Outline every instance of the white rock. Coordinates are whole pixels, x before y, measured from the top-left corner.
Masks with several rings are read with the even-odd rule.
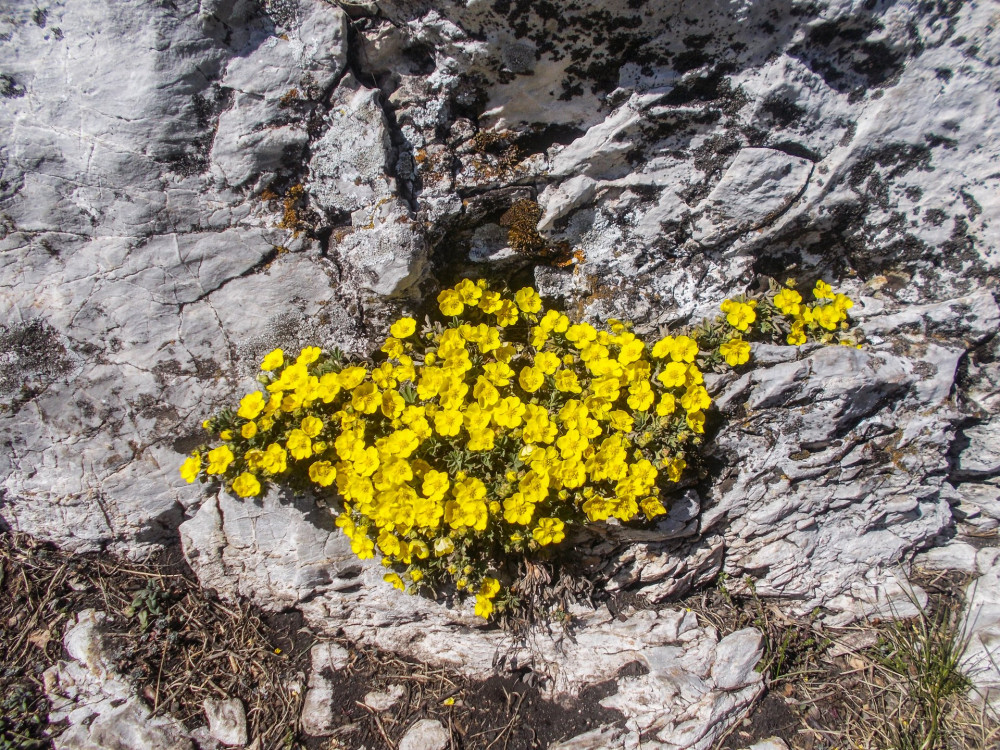
[[[984,549],[979,552],[978,567],[982,574],[967,585],[965,592],[965,609],[959,631],[969,641],[961,660],[962,671],[972,681],[973,689],[969,695],[976,701],[984,703],[995,714],[1000,715],[1000,670],[997,666],[1000,662],[1000,552],[996,549]]]
[[[400,685],[391,685],[384,691],[373,691],[366,694],[363,700],[364,704],[375,711],[384,712],[389,710],[395,706],[404,696],[406,692],[405,688]]]
[[[753,671],[763,654],[763,636],[756,628],[747,628],[728,635],[719,642],[716,648],[715,659],[712,669],[712,677],[717,687],[728,690],[738,689],[763,679],[763,674]]]
[[[225,746],[241,746],[247,744],[248,739],[245,709],[241,700],[237,698],[220,699],[206,698],[203,704],[211,736]]]
[[[914,563],[920,567],[930,570],[955,570],[970,573],[976,573],[976,563],[977,549],[968,543],[954,540],[944,546],[932,548],[914,557]]]
[[[732,235],[746,232],[773,221],[804,191],[813,169],[813,162],[768,148],[748,148],[741,150],[713,191],[695,210],[698,216],[692,239],[703,245],[715,244]]]
[[[1000,418],[994,418],[984,424],[963,429],[963,435],[968,442],[959,455],[955,473],[956,477],[965,478],[992,476],[1000,473]]]
[[[408,729],[400,740],[398,746],[399,750],[445,750],[450,744],[450,734],[439,721],[432,719],[423,719],[418,721]]]
[[[308,187],[311,196],[317,206],[329,214],[351,213],[364,208],[371,214],[378,202],[392,197],[395,185],[388,173],[392,145],[383,112],[378,103],[379,91],[361,86],[351,77],[346,77],[337,90],[327,117],[325,133],[313,144]]]
[[[308,680],[308,688],[304,696],[300,719],[303,730],[311,736],[326,736],[333,730],[335,721],[334,710],[335,705],[333,684],[327,676],[328,672],[339,670],[347,666],[349,659],[349,652],[338,644],[331,641],[322,641],[314,645],[310,651],[310,672]]]
[[[788,745],[781,739],[777,737],[772,737],[756,743],[744,749],[745,750],[789,750]]]
[[[389,297],[410,292],[422,280],[429,269],[428,250],[423,232],[400,201],[393,200],[359,210],[355,214],[355,230],[341,241],[336,250],[343,266],[349,269],[354,283],[361,288],[380,296]]]
[[[636,750],[640,747],[638,733],[631,733],[619,727],[608,726],[594,729],[563,741],[549,746],[549,750]]]

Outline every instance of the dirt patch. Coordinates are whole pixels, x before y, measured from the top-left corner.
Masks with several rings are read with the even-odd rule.
[[[340,639],[351,656],[345,669],[326,675],[333,682],[338,710],[331,738],[306,738],[299,723],[311,648],[317,639],[297,612],[266,613],[242,601],[224,603],[202,589],[176,553],[141,565],[102,555],[71,555],[23,534],[1,532],[0,545],[0,750],[48,748],[64,727],[50,724],[41,673],[66,656],[62,647],[62,632],[80,610],[92,607],[109,615],[106,642],[116,667],[157,714],[170,714],[192,729],[204,724],[204,698],[238,697],[246,707],[250,742],[260,748],[396,748],[405,731],[421,718],[437,718],[450,733],[452,749],[539,749],[597,726],[623,722],[620,713],[602,708],[596,692],[565,704],[544,700],[531,682],[532,673],[474,680]],[[365,707],[364,695],[401,685],[404,697],[391,709],[381,713]]]

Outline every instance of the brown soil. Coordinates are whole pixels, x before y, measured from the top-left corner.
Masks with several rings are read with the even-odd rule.
[[[223,602],[201,588],[181,560],[167,556],[142,565],[113,559],[106,555],[70,555],[25,535],[0,532],[0,750],[49,748],[62,727],[48,725],[48,705],[42,686],[42,672],[65,657],[61,642],[64,627],[83,609],[92,607],[110,615],[110,637],[118,668],[157,713],[169,713],[191,728],[204,724],[202,704],[206,697],[239,697],[246,707],[251,748],[395,748],[405,731],[419,718],[437,718],[450,732],[452,750],[541,748],[597,726],[623,721],[620,714],[597,705],[602,693],[593,691],[565,706],[542,699],[537,689],[511,677],[490,676],[478,682],[342,640],[351,655],[348,667],[332,675],[340,708],[338,726],[332,738],[305,738],[298,723],[311,646],[316,640],[297,613],[268,614],[244,602]],[[403,685],[406,695],[392,710],[380,714],[365,707],[362,699],[368,692]]]

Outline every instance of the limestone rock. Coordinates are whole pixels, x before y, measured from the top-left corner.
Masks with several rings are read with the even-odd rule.
[[[331,108],[327,116],[325,133],[313,144],[310,166],[309,192],[316,205],[330,216],[349,214],[363,208],[373,211],[377,202],[393,195],[395,186],[393,180],[388,176],[392,147],[389,133],[382,110],[377,100],[380,95],[378,91],[362,87],[351,77],[345,77],[335,92]]]
[[[399,750],[444,750],[448,747],[450,740],[450,734],[439,721],[432,719],[423,719],[418,721],[407,730],[399,742]]]
[[[771,149],[759,148],[742,149],[713,190],[695,210],[696,216],[692,239],[702,245],[717,244],[728,236],[746,232],[772,222],[804,191],[813,169],[812,161]]]
[[[995,105],[997,41],[989,3],[813,3],[792,15],[782,0],[728,0],[691,7],[666,2],[640,11],[606,0],[550,11],[547,5],[420,0],[236,2],[124,3],[52,0],[42,24],[22,2],[0,18],[0,389],[2,523],[72,548],[144,555],[183,538],[185,552],[205,585],[276,608],[293,606],[359,640],[475,672],[491,668],[499,645],[469,612],[385,590],[378,568],[358,563],[312,500],[269,497],[247,504],[224,496],[202,499],[176,475],[184,455],[205,440],[200,421],[245,392],[265,351],[317,343],[367,354],[401,298],[433,294],[436,281],[469,269],[513,279],[534,275],[540,287],[589,319],[629,318],[643,335],[711,315],[756,274],[835,281],[857,301],[865,349],[754,347],[755,363],[739,375],[709,382],[725,420],[710,458],[720,469],[696,499],[679,498],[656,538],[594,538],[594,575],[660,602],[725,571],[735,583],[751,575],[761,595],[793,597],[803,611],[822,604],[840,619],[913,610],[922,598],[901,575],[910,555],[951,533],[954,522],[996,528],[997,325],[1000,115]],[[580,611],[580,646],[549,637],[510,656],[544,674],[551,694],[571,693],[655,649],[680,647],[678,683],[652,678],[636,718],[669,746],[708,742],[760,687],[719,692],[710,679],[717,637],[665,608],[650,619]],[[509,251],[500,218],[515,198],[539,201],[546,241],[568,245],[574,261],[561,268]],[[90,669],[74,659],[50,680],[82,685]],[[607,740],[638,743],[638,728]]]
[[[336,249],[342,267],[350,269],[350,278],[357,287],[382,297],[390,297],[412,292],[429,270],[428,248],[423,232],[399,200],[379,202],[371,207],[360,209],[355,213],[355,230],[343,238]]]
[[[996,668],[1000,660],[1000,548],[987,548],[980,551],[977,557],[977,568],[980,575],[967,586],[965,593],[965,609],[960,631],[969,641],[961,661],[962,670],[975,686],[970,695],[974,700],[984,702],[994,714],[1000,714],[1000,669]]]
[[[204,709],[208,722],[209,734],[220,743],[226,746],[239,746],[246,745],[248,739],[245,709],[241,700],[237,698],[219,699],[206,698],[204,702]]]
[[[772,737],[756,743],[743,750],[789,750],[788,745],[781,739],[777,737]]]
[[[305,694],[300,714],[300,722],[305,733],[312,736],[325,736],[333,731],[335,718],[334,714],[335,700],[334,688],[329,676],[331,672],[344,668],[348,665],[349,654],[342,646],[330,641],[323,641],[314,645],[310,652],[310,672],[308,680],[308,688]]]
[[[384,712],[393,708],[404,696],[406,692],[405,688],[400,685],[391,685],[384,691],[372,691],[365,695],[363,700],[364,704],[375,711]]]
[[[728,635],[718,643],[711,675],[717,687],[730,690],[745,686],[762,679],[762,675],[753,671],[763,654],[763,636],[756,628],[747,628]]]
[[[976,562],[977,548],[965,542],[953,540],[946,545],[932,548],[918,555],[913,559],[916,565],[929,570],[955,570],[968,573],[977,573]]]

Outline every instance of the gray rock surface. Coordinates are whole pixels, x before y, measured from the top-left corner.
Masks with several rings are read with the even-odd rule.
[[[348,663],[349,655],[346,649],[330,641],[323,641],[314,645],[310,652],[310,672],[306,691],[300,713],[300,723],[304,732],[311,736],[324,736],[330,734],[335,727],[335,715],[336,697],[331,677],[333,672],[344,668]]]
[[[242,746],[247,744],[248,739],[246,713],[242,701],[237,698],[219,699],[206,698],[204,702],[204,709],[208,724],[209,735],[224,746]]]
[[[984,703],[996,715],[1000,715],[1000,635],[1000,548],[984,548],[978,553],[976,561],[978,576],[967,586],[964,616],[960,631],[969,641],[962,658],[961,667],[974,684],[970,694],[973,699]]]
[[[409,728],[400,740],[398,746],[399,750],[444,750],[450,745],[450,734],[439,721],[432,719],[421,719]]]
[[[712,314],[756,274],[834,281],[853,297],[867,340],[865,350],[755,347],[756,364],[740,376],[711,383],[725,422],[715,441],[712,479],[675,504],[670,518],[646,539],[610,530],[589,541],[595,576],[660,603],[726,572],[735,587],[750,575],[762,595],[792,597],[802,612],[823,604],[836,620],[909,611],[922,599],[902,575],[910,556],[959,528],[989,533],[1000,523],[994,489],[1000,468],[998,311],[1000,113],[995,105],[1000,48],[990,3],[824,1],[794,6],[778,0],[715,0],[695,6],[662,3],[636,10],[608,0],[566,6],[419,0],[344,3],[353,15],[324,0],[180,0],[171,4],[53,0],[40,17],[28,0],[13,0],[0,15],[0,513],[3,524],[75,549],[145,555],[182,537],[186,553],[205,585],[273,607],[300,606],[311,620],[341,623],[347,635],[446,664],[490,665],[501,644],[473,627],[472,613],[389,594],[373,570],[350,557],[325,513],[305,500],[202,498],[176,475],[184,455],[202,440],[201,419],[243,393],[263,352],[317,342],[364,354],[402,304],[410,312],[444,280],[464,271],[527,280],[589,318],[628,317],[642,334]],[[739,712],[757,685],[719,692],[696,655],[714,653],[717,637],[703,632],[676,662],[702,676],[639,717],[665,744],[704,741]],[[640,637],[605,614],[580,613],[602,670],[674,643],[655,626]],[[502,218],[515,200],[538,200],[544,237],[575,252],[570,267],[549,267],[510,248]],[[596,679],[584,668],[547,675],[552,692],[570,692]],[[511,651],[541,669],[557,654],[579,648],[543,638],[537,652]],[[617,653],[602,638],[625,639]]]

